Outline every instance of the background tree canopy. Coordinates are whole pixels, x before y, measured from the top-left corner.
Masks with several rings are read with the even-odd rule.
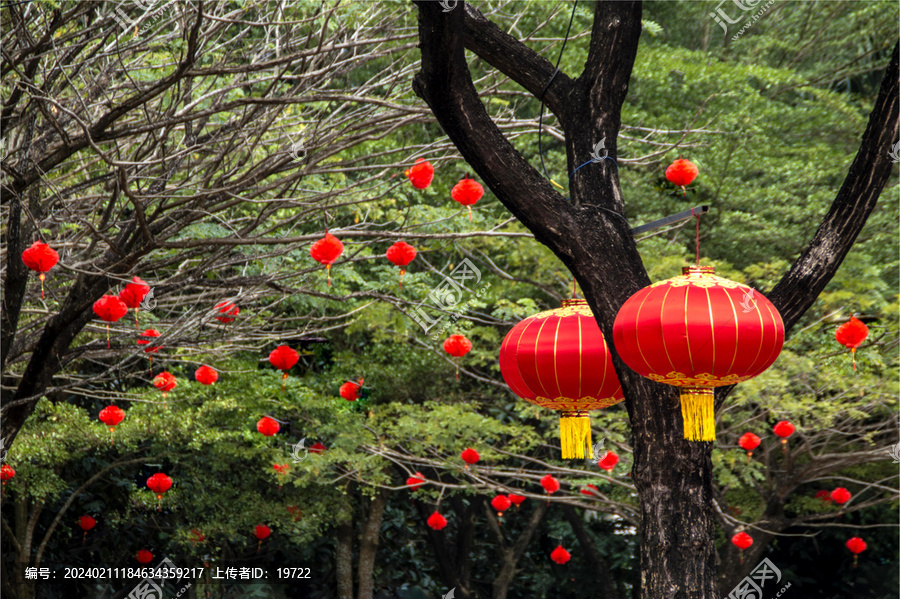
[[[54,1],[10,2],[0,8],[2,96],[2,429],[6,463],[16,471],[2,490],[2,581],[4,597],[127,597],[135,582],[99,579],[24,581],[28,567],[139,566],[133,555],[143,548],[180,566],[208,567],[186,592],[189,597],[434,597],[456,588],[456,597],[639,597],[639,501],[631,475],[633,438],[623,405],[592,413],[593,436],[621,458],[609,473],[592,461],[560,460],[556,416],[513,396],[496,364],[500,343],[514,323],[573,295],[572,274],[488,190],[471,215],[449,197],[452,186],[472,172],[411,86],[420,62],[416,7],[405,1],[150,3]],[[813,236],[853,161],[897,39],[895,2],[794,2],[781,0],[736,40],[709,16],[713,2],[647,2],[614,161],[631,227],[701,204],[712,208],[700,221],[701,255],[723,276],[769,291]],[[735,389],[717,415],[717,442],[712,452],[720,593],[726,595],[764,557],[779,568],[792,598],[898,597],[898,471],[889,449],[897,443],[898,181],[895,165],[887,187],[838,273],[792,331],[774,367]],[[485,108],[516,149],[569,196],[570,172],[562,126],[538,99],[472,52],[467,63]],[[587,4],[493,1],[474,4],[485,17],[566,72],[579,73],[588,53],[595,8]],[[694,255],[694,220],[637,237],[641,258],[653,281],[674,276]],[[108,329],[90,308],[102,294],[118,292],[137,274],[153,288],[152,302]],[[871,328],[854,369],[833,331],[856,312]],[[19,257],[37,239],[61,253],[42,289]],[[434,292],[465,259],[479,271],[455,304],[436,306]],[[342,239],[344,252],[327,277],[308,249],[327,230]],[[685,195],[664,179],[665,166],[681,155],[697,163],[701,174]],[[402,239],[419,251],[399,287],[397,268],[383,257],[387,247]],[[214,566],[267,567],[269,579],[226,581],[211,578]],[[286,382],[268,362],[269,351],[285,343],[301,353]],[[435,165],[434,183],[420,191],[403,174],[420,157]],[[457,363],[440,348],[449,333],[466,334],[474,349]],[[158,501],[144,481],[158,470],[172,476],[174,486]],[[128,414],[113,435],[96,417],[113,402]],[[498,492],[527,498],[499,518],[489,502]],[[164,399],[150,382],[162,370],[176,375],[179,385]],[[147,327],[161,331],[152,363],[136,339]],[[310,568],[310,577],[287,583],[273,579],[277,567]],[[782,419],[798,426],[785,452],[771,430]],[[364,378],[362,397],[351,403],[338,396],[339,385]],[[751,460],[736,443],[749,430],[764,438]],[[219,370],[219,382],[205,387],[192,378],[201,363]],[[257,433],[256,422],[267,414],[284,423],[273,438]],[[844,542],[855,535],[869,544],[856,568]],[[842,507],[816,496],[838,486],[853,494]],[[729,539],[741,529],[756,540],[741,556]],[[234,323],[216,320],[223,300],[240,306]],[[561,543],[573,556],[567,564],[553,564],[549,553]],[[549,472],[563,485],[549,498],[539,484]],[[436,509],[449,521],[441,532],[425,525]],[[482,460],[467,468],[458,455],[469,446]],[[298,459],[293,445],[326,447]],[[252,533],[259,523],[273,531],[261,544]],[[98,521],[86,534],[77,524],[82,514]],[[405,482],[418,471],[427,482],[414,490]],[[424,331],[422,314],[438,323]]]

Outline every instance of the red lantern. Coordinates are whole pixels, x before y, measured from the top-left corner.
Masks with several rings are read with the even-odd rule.
[[[317,454],[320,454],[326,451],[326,447],[320,442],[317,442],[309,448],[309,452]]]
[[[278,490],[281,491],[283,482],[287,476],[289,472],[290,467],[288,463],[282,464],[277,464],[273,464],[273,469],[274,469],[279,480]]]
[[[857,567],[858,558],[858,554],[866,550],[867,546],[864,540],[858,537],[852,537],[846,542],[846,546],[854,555],[853,568]]]
[[[82,528],[83,532],[83,544],[85,543],[86,539],[87,532],[93,528],[96,524],[96,520],[92,517],[88,515],[84,515],[79,518],[78,524]]]
[[[172,479],[164,473],[156,473],[147,479],[146,486],[154,493],[155,493],[158,500],[158,511],[161,511],[161,500],[164,493],[170,489],[173,483]]]
[[[760,445],[761,439],[756,435],[750,432],[746,432],[740,437],[739,442],[740,447],[748,452],[747,456],[748,462],[752,456],[753,451]]]
[[[122,318],[127,312],[128,308],[118,297],[111,295],[104,295],[93,304],[93,312],[100,318],[107,323],[107,332],[108,348],[110,347],[109,334],[109,322],[115,322]]]
[[[439,531],[447,526],[447,522],[446,518],[441,515],[437,510],[427,519],[428,526],[435,530]]]
[[[521,495],[511,493],[507,496],[512,504],[516,505],[517,510],[521,504],[526,500],[526,497]]]
[[[136,342],[138,345],[149,345],[152,338],[156,338],[161,336],[160,332],[154,329],[146,329],[139,337]],[[157,353],[161,346],[153,346],[144,348],[145,353]],[[152,355],[149,358],[152,365]]]
[[[467,464],[465,468],[468,469],[468,466],[477,463],[480,459],[480,454],[475,450],[471,448],[467,448],[461,452],[460,456],[463,461]]]
[[[546,476],[542,478],[540,482],[542,486],[547,494],[552,494],[557,491],[560,487],[560,482],[548,473]]]
[[[328,273],[328,286],[331,287],[330,270],[332,265],[341,255],[343,251],[343,243],[331,234],[326,231],[325,237],[313,243],[310,249],[310,253],[313,259],[325,265]]]
[[[827,503],[832,502],[831,494],[828,490],[820,490],[816,493],[815,497]]]
[[[743,551],[749,548],[754,543],[753,539],[750,535],[745,532],[739,532],[732,537],[732,542],[740,551],[740,563],[743,563]]]
[[[360,391],[363,384],[363,378],[359,378],[359,383],[348,381],[341,385],[339,392],[341,397],[348,401],[357,401],[360,396]]]
[[[195,372],[195,380],[204,385],[210,385],[216,382],[219,376],[216,370],[206,365],[201,365]]]
[[[285,392],[285,385],[284,381],[288,378],[288,372],[299,360],[299,353],[286,345],[280,345],[269,353],[269,362],[276,368],[283,371],[282,378],[282,391]]]
[[[699,171],[696,165],[688,160],[679,158],[672,163],[666,170],[665,175],[670,182],[682,188],[684,196],[686,194],[686,190],[685,186],[691,183],[697,176]]]
[[[257,525],[254,530],[254,534],[258,541],[258,547],[257,552],[259,552],[261,548],[261,544],[263,540],[267,538],[270,534],[271,530],[268,526],[264,525]]]
[[[258,421],[256,426],[258,431],[265,436],[273,436],[279,432],[280,428],[280,424],[272,418],[268,416],[265,416]]]
[[[5,486],[6,482],[11,479],[15,476],[15,471],[12,467],[7,464],[3,464],[0,468],[0,485]]]
[[[830,493],[830,497],[837,505],[842,505],[848,502],[852,498],[852,494],[845,488],[841,487],[837,487]]]
[[[481,199],[484,193],[483,187],[478,183],[472,179],[465,177],[451,189],[451,198],[462,205],[467,207],[469,212],[469,220],[472,221],[472,213],[471,206]]]
[[[406,479],[406,485],[410,487],[411,490],[415,491],[425,483],[425,478],[423,474],[417,471],[414,475]]]
[[[239,307],[232,303],[227,301],[224,301],[217,304],[215,307],[220,314],[215,317],[216,319],[225,324],[233,322],[240,311]]]
[[[569,552],[560,545],[559,545],[550,553],[551,560],[557,564],[562,565],[566,563],[570,560],[571,556]]]
[[[112,405],[104,408],[99,412],[99,420],[109,427],[110,437],[110,442],[112,445],[115,427],[125,418],[125,412],[116,406]]]
[[[638,373],[655,381],[681,387],[681,405],[685,438],[692,441],[715,441],[714,387],[730,385],[750,379],[765,371],[777,358],[784,342],[784,326],[780,315],[771,302],[747,286],[714,275],[714,268],[707,266],[684,267],[682,276],[655,283],[639,291],[625,302],[616,317],[613,330],[615,347],[625,363]]]
[[[41,282],[42,296],[42,300],[44,297],[44,289],[43,284],[45,280],[45,274],[57,264],[59,257],[58,253],[48,245],[40,241],[35,241],[30,247],[23,251],[22,256],[23,262],[29,269],[40,273],[39,278]]]
[[[864,342],[868,335],[868,328],[864,323],[852,315],[850,320],[838,327],[835,333],[835,338],[838,342],[851,350],[853,361],[853,370],[856,370],[855,351]]]
[[[580,300],[564,300],[561,308],[536,314],[516,324],[505,337],[500,350],[499,362],[502,376],[513,392],[527,401],[559,412],[562,455],[564,459],[585,457],[590,454],[592,443],[588,410],[606,408],[623,400],[624,396],[614,370],[610,351],[586,301]]]
[[[131,283],[128,283],[119,294],[118,297],[127,307],[135,310],[135,316],[136,328],[138,328],[138,313],[140,305],[152,288],[138,277],[134,276]]]
[[[137,552],[135,557],[138,562],[145,565],[149,563],[153,560],[153,554],[149,551],[145,549],[142,549]]]
[[[398,241],[388,248],[386,255],[387,259],[400,268],[399,281],[399,285],[402,289],[402,277],[406,272],[404,268],[416,257],[417,251],[414,247],[402,241]]]
[[[795,429],[794,425],[788,421],[779,421],[773,428],[774,434],[781,438],[782,450],[784,454],[786,452],[787,439],[794,433]]]
[[[498,518],[502,518],[503,512],[510,508],[511,504],[512,504],[509,498],[505,495],[496,495],[491,501],[491,505],[498,513]]]
[[[164,407],[167,407],[167,393],[172,390],[177,386],[177,379],[169,372],[166,371],[158,374],[152,381],[153,385],[162,392],[164,401]]]
[[[598,461],[598,467],[607,471],[608,472],[613,470],[617,464],[619,460],[619,456],[612,451],[608,451],[605,456]]]
[[[430,163],[419,157],[411,168],[404,172],[414,187],[418,189],[425,189],[431,184],[434,174],[434,168]]]
[[[597,495],[599,492],[597,485],[589,484],[579,492],[586,495],[593,496]]]
[[[455,358],[457,367],[456,376],[457,382],[459,379],[459,358],[465,356],[472,348],[472,343],[464,335],[456,334],[451,335],[444,341],[443,346],[444,351]]]

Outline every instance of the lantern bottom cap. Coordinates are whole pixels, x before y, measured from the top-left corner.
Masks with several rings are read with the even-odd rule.
[[[583,459],[590,456],[592,443],[589,413],[585,411],[560,411],[560,431],[562,459]]]
[[[709,441],[715,441],[715,419],[714,392],[712,388],[696,387],[684,387],[681,392],[681,409],[684,422],[684,438],[690,441],[700,442]]]

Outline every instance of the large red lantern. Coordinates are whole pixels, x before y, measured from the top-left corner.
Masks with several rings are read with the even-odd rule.
[[[672,163],[666,170],[665,175],[670,182],[682,188],[684,196],[686,194],[686,185],[690,184],[697,176],[699,171],[696,165],[690,161],[685,159],[679,158]]]
[[[96,520],[92,517],[88,515],[84,515],[79,518],[78,524],[83,531],[83,540],[82,544],[84,544],[86,540],[86,536],[88,531],[92,529],[96,524]]]
[[[313,259],[325,265],[328,273],[328,286],[331,286],[330,270],[332,265],[341,255],[343,251],[343,243],[333,235],[326,231],[325,237],[313,243],[310,249],[310,253]]]
[[[115,428],[125,417],[125,412],[116,406],[112,405],[104,408],[99,412],[99,420],[109,427],[110,437],[110,443],[113,444],[113,436]]]
[[[417,250],[412,246],[402,241],[398,241],[388,248],[386,255],[387,259],[400,268],[399,279],[399,286],[402,287],[402,277],[405,273],[405,267],[417,256]]]
[[[437,510],[427,519],[428,526],[433,529],[439,531],[447,526],[447,522],[446,518],[441,515]]]
[[[747,451],[748,462],[752,456],[753,451],[760,445],[761,439],[756,435],[750,432],[746,432],[739,438],[739,444],[741,448]]]
[[[838,342],[851,350],[853,362],[853,370],[856,370],[855,351],[866,339],[868,335],[868,327],[854,316],[851,316],[850,320],[846,323],[842,324],[835,332],[835,338]]]
[[[269,353],[269,360],[272,365],[283,372],[282,377],[282,390],[284,393],[285,387],[285,381],[288,377],[288,372],[299,360],[299,353],[286,345],[280,345]]]
[[[478,183],[472,179],[466,177],[454,186],[451,191],[451,195],[452,199],[462,205],[467,207],[469,212],[469,220],[472,221],[472,213],[471,206],[481,199],[484,193],[483,187]]]
[[[236,316],[240,313],[240,308],[236,305],[228,301],[219,302],[215,307],[220,314],[214,317],[224,324],[228,324],[234,321]]]
[[[128,283],[117,297],[129,308],[135,310],[135,316],[136,328],[138,328],[138,313],[140,305],[152,288],[138,277],[134,276],[131,283]]]
[[[513,392],[527,401],[546,408],[559,411],[562,458],[583,458],[589,455],[592,447],[589,410],[609,407],[623,400],[624,396],[614,370],[609,349],[586,301],[582,299],[564,300],[562,308],[536,314],[516,324],[505,337],[500,350],[499,362],[502,376]]]
[[[411,168],[404,172],[414,187],[418,189],[425,189],[431,184],[434,174],[434,169],[430,162],[424,160],[423,158],[419,158]]]
[[[279,432],[280,428],[280,424],[274,419],[268,416],[265,416],[257,422],[257,430],[262,434],[266,436],[273,436]]]
[[[754,542],[753,538],[745,532],[739,532],[732,537],[731,542],[740,550],[740,563],[743,563],[743,551],[749,548]]]
[[[109,323],[118,321],[127,313],[128,309],[126,305],[117,296],[111,295],[104,295],[93,304],[93,311],[101,319],[106,322],[108,347],[110,347],[109,334]]]
[[[655,283],[635,293],[624,303],[616,317],[613,329],[615,347],[625,363],[639,374],[655,381],[681,387],[681,407],[684,423],[684,438],[693,441],[715,441],[714,387],[730,385],[755,377],[771,366],[779,354],[784,340],[784,326],[778,311],[768,300],[748,286],[716,276],[712,266],[690,266],[684,268],[681,276]]]
[[[557,564],[562,565],[566,563],[570,560],[571,556],[569,552],[561,545],[559,545],[550,553],[551,560]]]
[[[206,365],[201,365],[195,372],[195,380],[204,385],[210,385],[214,383],[218,380],[218,372],[214,369]]]
[[[459,381],[459,359],[467,354],[472,348],[472,343],[464,335],[458,334],[451,335],[444,341],[443,346],[444,351],[455,358],[457,368],[456,373],[456,380]]]
[[[360,398],[360,393],[364,380],[363,378],[360,378],[358,383],[348,381],[342,384],[339,389],[339,393],[341,397],[348,401],[356,401]]]
[[[161,510],[161,500],[164,493],[170,489],[173,483],[172,479],[162,472],[151,475],[146,481],[146,485],[156,496],[158,500],[158,510]]]
[[[867,549],[867,545],[864,540],[859,537],[852,537],[846,542],[846,546],[854,555],[853,568],[857,568],[858,555]]]
[[[42,299],[44,298],[44,288],[45,274],[57,264],[59,257],[58,253],[48,245],[40,241],[35,241],[30,247],[23,251],[22,258],[25,265],[31,270],[38,272],[41,283]]]

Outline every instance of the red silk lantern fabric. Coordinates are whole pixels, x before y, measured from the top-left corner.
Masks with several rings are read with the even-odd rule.
[[[275,463],[277,464],[273,464],[273,468],[278,475],[287,475],[289,471],[290,467],[287,463],[283,464],[279,464]]]
[[[96,524],[96,520],[92,517],[88,515],[84,515],[79,518],[78,523],[82,530],[86,532],[92,529]]]
[[[592,484],[588,484],[587,486],[581,489],[580,493],[591,496],[595,495],[598,491],[598,487]]]
[[[683,187],[690,184],[697,177],[699,170],[695,164],[686,159],[679,158],[672,163],[665,171],[665,175],[668,180],[675,185]]]
[[[149,550],[143,549],[137,552],[135,557],[138,562],[142,564],[146,564],[150,563],[153,559],[153,555]]]
[[[343,252],[343,243],[331,234],[326,232],[325,236],[311,245],[310,252],[312,258],[325,265],[328,272],[328,286],[331,287],[330,271],[332,264],[340,257]]]
[[[480,460],[480,454],[475,450],[471,448],[467,448],[461,452],[460,456],[463,461],[468,465],[472,465],[476,463]]]
[[[831,494],[828,490],[820,490],[816,493],[815,497],[827,503],[832,501]]]
[[[399,280],[399,284],[402,288],[402,277],[405,273],[405,267],[417,256],[417,250],[412,246],[402,241],[398,241],[388,248],[386,255],[387,259],[400,268]]]
[[[326,449],[326,448],[321,442],[317,442],[309,448],[309,452],[319,454],[323,453]]]
[[[558,545],[551,553],[550,556],[552,561],[560,565],[567,563],[571,558],[570,554],[562,545]]]
[[[22,255],[22,259],[25,265],[31,270],[38,272],[41,283],[42,299],[44,298],[44,292],[43,283],[45,280],[45,274],[57,264],[59,257],[57,252],[48,245],[40,241],[35,241],[30,247],[23,251]]]
[[[752,452],[761,444],[761,439],[756,435],[750,432],[746,432],[740,437],[739,442],[740,447],[748,452],[748,459],[752,456]]]
[[[149,477],[146,482],[146,485],[151,491],[160,496],[171,488],[173,482],[170,477],[163,473],[156,473]]]
[[[867,549],[867,545],[864,540],[859,537],[853,537],[846,542],[846,546],[852,553],[857,554],[861,553]]]
[[[513,392],[528,402],[560,412],[562,458],[583,458],[590,455],[592,443],[588,410],[605,408],[620,402],[625,398],[614,370],[610,351],[589,307],[586,300],[564,300],[561,308],[536,314],[517,323],[505,337],[500,350],[499,362],[502,376]]]
[[[419,157],[410,169],[406,170],[405,173],[412,185],[418,189],[426,189],[431,183],[434,176],[434,168],[429,162]]]
[[[609,471],[613,470],[617,464],[619,460],[619,456],[613,452],[609,450],[603,458],[598,461],[598,467],[604,470]]]
[[[99,414],[99,419],[106,425],[110,427],[114,427],[120,423],[125,417],[125,412],[116,406],[112,405],[102,409]]]
[[[360,392],[363,379],[361,378],[358,383],[348,381],[341,385],[339,389],[339,393],[341,397],[348,401],[357,401],[360,396]]]
[[[162,372],[155,377],[152,382],[154,386],[165,394],[173,389],[177,386],[177,380],[170,372]]]
[[[128,283],[119,294],[118,297],[127,307],[133,309],[137,312],[141,303],[150,291],[151,287],[138,277],[134,276],[131,283]]]
[[[830,497],[837,505],[842,505],[848,502],[852,498],[852,494],[845,488],[841,487],[837,487],[830,493]]]
[[[265,416],[257,422],[257,431],[266,436],[273,436],[279,432],[280,428],[280,424],[275,420],[268,416]]]
[[[509,509],[512,504],[508,497],[505,495],[497,495],[491,500],[491,504],[494,509],[498,512],[498,517],[502,517],[502,513],[508,509]]]
[[[794,433],[795,429],[794,425],[788,421],[779,421],[773,428],[774,434],[781,438],[783,443],[787,441],[785,440]]]
[[[560,489],[560,484],[558,480],[553,477],[553,476],[549,474],[542,478],[540,482],[542,486],[547,494],[551,494],[555,492]]]
[[[263,540],[270,536],[271,530],[268,526],[264,525],[257,525],[254,530],[255,537],[259,540]]]
[[[472,213],[471,206],[481,199],[484,193],[483,187],[478,183],[472,179],[466,177],[454,186],[451,191],[451,195],[452,199],[462,205],[467,207],[469,212],[469,220],[472,220]]]
[[[104,295],[93,304],[93,312],[102,320],[108,322],[115,322],[121,319],[127,313],[128,307],[117,296],[111,295]]]
[[[750,535],[745,532],[739,532],[732,537],[732,543],[742,551],[747,549],[752,546],[754,541]]]
[[[443,349],[450,355],[457,358],[465,356],[472,348],[472,343],[463,335],[455,334],[450,336],[443,342]]]
[[[286,345],[280,345],[269,353],[269,362],[276,368],[283,371],[289,371],[299,360],[299,353]]]
[[[201,365],[195,372],[195,380],[204,385],[210,385],[216,382],[219,376],[216,370],[206,365]]]
[[[510,493],[508,496],[510,502],[518,507],[526,500],[526,497],[518,494]]]
[[[156,338],[161,336],[160,332],[154,329],[146,329],[139,337],[136,342],[138,345],[149,345],[152,338]],[[153,347],[148,347],[144,349],[145,353],[156,353],[162,347],[158,346]]]
[[[692,441],[715,441],[715,429],[713,388],[745,381],[765,371],[778,357],[784,342],[784,327],[780,314],[768,300],[749,287],[714,275],[714,268],[707,266],[684,267],[681,276],[654,283],[631,296],[623,305],[616,317],[613,329],[614,345],[625,363],[639,374],[655,381],[681,387],[681,401],[685,438]]]
[[[224,301],[217,304],[215,307],[220,314],[215,317],[216,319],[225,324],[233,322],[240,311],[239,307],[232,303],[227,301]]]
[[[15,476],[15,471],[12,467],[7,464],[3,464],[0,468],[0,480],[4,484]]]
[[[410,487],[412,490],[416,490],[424,484],[425,480],[424,475],[417,471],[414,475],[406,479],[406,485]]]
[[[437,510],[427,519],[427,525],[433,529],[439,531],[447,526],[447,522],[446,518],[441,515]]]
[[[836,341],[851,350],[853,361],[853,370],[856,370],[855,351],[864,342],[868,335],[868,328],[864,323],[852,315],[850,320],[836,329],[835,336]]]

